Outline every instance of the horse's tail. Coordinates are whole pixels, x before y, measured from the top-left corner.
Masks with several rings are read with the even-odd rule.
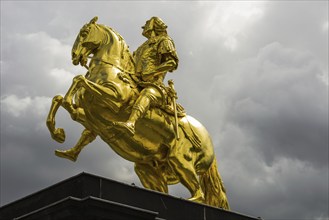
[[[209,168],[205,173],[200,176],[200,181],[202,189],[204,193],[205,199],[205,203],[209,205],[222,208],[228,210],[230,209],[228,201],[226,195],[226,191],[220,175],[217,169],[217,162],[215,157],[213,161]]]

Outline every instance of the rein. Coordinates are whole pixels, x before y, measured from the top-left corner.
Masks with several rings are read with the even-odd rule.
[[[138,83],[139,80],[134,79],[133,75],[135,75],[136,74],[132,73],[126,71],[110,62],[106,61],[105,61],[102,59],[96,59],[91,57],[87,57],[95,61],[104,63],[105,64],[111,65],[112,67],[116,68],[122,72],[120,72],[118,73],[118,77],[124,82],[130,84],[132,88],[135,88]],[[89,67],[87,66],[83,66],[86,68],[89,70]],[[129,76],[127,79],[127,75]]]

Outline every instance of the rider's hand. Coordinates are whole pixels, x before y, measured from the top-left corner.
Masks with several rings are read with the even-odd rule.
[[[177,99],[177,92],[171,87],[167,87],[167,90],[168,96],[173,98]]]

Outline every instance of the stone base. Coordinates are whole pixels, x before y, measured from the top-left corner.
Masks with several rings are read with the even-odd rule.
[[[0,219],[5,220],[9,219],[30,220],[58,219],[105,220],[191,220],[256,220],[257,218],[247,216],[213,207],[192,202],[165,194],[126,184],[90,174],[86,173],[81,173],[47,188],[11,203],[4,206],[0,207]]]

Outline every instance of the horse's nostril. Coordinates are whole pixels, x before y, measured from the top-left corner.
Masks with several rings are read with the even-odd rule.
[[[76,55],[73,51],[72,53],[72,58],[75,58],[76,56]]]

